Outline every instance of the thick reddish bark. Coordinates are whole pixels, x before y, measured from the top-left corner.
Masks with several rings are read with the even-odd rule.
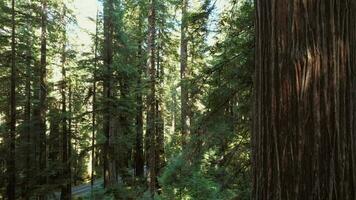
[[[303,199],[356,199],[355,190],[356,186],[355,127],[355,82],[353,76],[355,69],[355,2],[346,0],[256,0],[256,58],[254,119],[253,148],[254,178],[253,199],[266,199],[276,200]]]

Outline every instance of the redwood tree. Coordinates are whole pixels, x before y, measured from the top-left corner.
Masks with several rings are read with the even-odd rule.
[[[156,115],[156,53],[155,55],[156,49],[156,0],[149,0],[148,27],[148,42],[147,40],[148,46],[148,65],[149,87],[149,92],[147,98],[147,125],[146,136],[148,139],[149,146],[147,147],[148,151],[148,155],[149,181],[149,191],[151,192],[152,198],[157,189],[157,183],[156,164],[157,160],[156,150],[157,143],[156,138],[156,133],[155,124],[157,116]]]
[[[355,68],[355,2],[347,0],[326,0],[322,1],[314,0],[256,0],[256,51],[254,120],[253,143],[253,161],[254,165],[253,198],[258,200],[265,199],[281,200],[296,199],[356,199],[356,162],[355,151],[356,147],[355,122],[355,82],[353,76]]]
[[[117,183],[117,179],[116,166],[114,152],[114,132],[112,127],[113,117],[112,105],[113,99],[112,76],[113,52],[114,20],[114,0],[105,0],[104,3],[104,39],[103,58],[105,70],[104,72],[103,89],[104,94],[103,95],[105,99],[103,102],[104,104],[105,112],[103,116],[103,130],[106,138],[103,149],[104,159],[103,167],[104,173],[104,184],[105,188],[113,186]]]

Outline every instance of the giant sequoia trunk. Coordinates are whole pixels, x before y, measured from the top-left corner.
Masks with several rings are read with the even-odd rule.
[[[265,199],[277,200],[302,199],[338,199],[342,200],[356,199],[356,162],[355,151],[356,147],[355,122],[355,82],[353,77],[355,72],[355,14],[356,10],[354,1],[344,0],[256,0],[256,37],[255,112],[253,140],[254,183],[253,198],[258,200]]]

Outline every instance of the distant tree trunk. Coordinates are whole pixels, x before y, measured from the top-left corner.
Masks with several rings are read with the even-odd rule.
[[[104,117],[104,131],[106,139],[104,145],[104,184],[105,188],[113,186],[117,183],[116,170],[116,161],[114,153],[114,132],[112,128],[112,103],[112,73],[113,51],[112,47],[113,39],[113,32],[114,28],[113,19],[113,0],[105,0],[104,3],[104,59],[105,73],[103,86],[104,94],[104,106],[105,110]]]
[[[186,35],[188,29],[188,25],[187,21],[188,17],[187,14],[188,0],[181,0],[182,4],[182,14],[181,27],[181,31],[180,58],[180,67],[181,89],[181,126],[182,142],[183,146],[184,146],[186,142],[187,136],[189,133],[189,121],[188,114],[189,116],[188,96],[187,75],[188,50],[188,39]]]
[[[136,109],[136,135],[134,160],[135,164],[135,176],[139,177],[143,177],[144,173],[144,168],[143,147],[143,99],[142,88],[143,90],[142,83],[143,69],[145,64],[143,62],[142,41],[139,41],[138,50],[138,61],[139,59],[138,70],[137,88],[136,101],[137,104]],[[142,30],[142,26],[143,20],[141,14],[139,17],[139,22],[140,35],[143,31]],[[140,8],[140,12],[142,12],[141,6]]]
[[[61,189],[61,199],[63,200],[67,200],[71,199],[71,179],[69,172],[71,168],[69,161],[68,146],[68,125],[67,112],[66,103],[67,105],[66,96],[66,90],[67,86],[66,75],[66,58],[67,60],[66,53],[66,25],[65,21],[66,13],[66,9],[64,5],[63,10],[62,20],[62,24],[64,27],[63,33],[62,56],[62,62],[61,60],[62,68],[62,89],[61,93],[62,97],[62,132],[63,136],[62,141],[62,159],[63,167],[64,167],[62,171],[63,173],[62,175],[65,181],[64,184]]]
[[[260,200],[323,199],[356,200],[356,166],[355,97],[355,39],[355,2],[346,0],[327,0],[323,1],[305,0],[256,0],[256,58],[253,144],[253,157],[254,175],[253,199]]]
[[[10,123],[9,146],[9,150],[7,166],[8,181],[7,190],[7,196],[9,200],[16,200],[16,181],[15,150],[16,128],[16,77],[17,72],[15,60],[16,60],[15,26],[16,21],[15,20],[15,0],[12,0],[12,20],[11,25],[12,23],[11,44],[11,77],[10,100]]]
[[[161,28],[158,32],[157,53],[157,71],[156,73],[158,81],[158,90],[156,100],[156,142],[157,145],[156,150],[156,174],[158,175],[163,167],[164,165],[164,126],[163,105],[163,98],[164,92],[163,94],[164,80],[164,69],[162,64],[161,63],[161,53],[160,49],[162,49],[162,41],[163,39],[162,32]]]
[[[76,159],[74,160],[73,167],[73,183],[74,185],[78,185],[78,173],[80,169],[79,168],[79,162],[81,158],[79,143],[79,140],[77,139],[75,139],[74,144],[74,151],[76,154]],[[76,120],[72,123],[74,123],[74,132],[73,130],[74,135],[78,135],[79,134],[78,125],[78,121],[80,120]]]
[[[94,178],[95,172],[95,161],[96,163],[95,156],[95,149],[96,129],[96,97],[97,87],[96,83],[97,75],[96,76],[97,71],[98,59],[97,53],[98,49],[98,31],[99,25],[98,27],[99,19],[99,13],[97,10],[96,21],[96,26],[95,39],[94,56],[94,60],[93,79],[93,87],[92,106],[92,143],[91,154],[92,158],[91,167],[91,192],[93,192],[94,181],[95,177]]]
[[[132,148],[127,143],[119,142],[120,145],[116,151],[118,155],[116,161],[117,173],[121,173],[121,178],[125,181],[128,179],[126,171],[130,166],[129,165],[129,161],[131,157],[131,152]],[[113,123],[114,130],[117,134],[121,134],[120,138],[129,138],[128,134],[130,130],[130,113],[122,109],[116,107],[114,110],[118,111],[118,117],[116,117]],[[129,80],[124,75],[119,78],[120,91],[120,99],[123,101],[127,101],[129,97],[130,85],[128,84]],[[128,62],[127,60],[124,62]]]
[[[46,177],[44,173],[46,166],[46,124],[45,120],[46,110],[46,95],[47,91],[46,82],[46,72],[47,38],[47,0],[42,0],[41,17],[40,57],[40,63],[38,67],[36,67],[34,84],[36,87],[34,93],[33,119],[34,144],[34,157],[35,163],[36,175],[37,177],[35,181],[37,187],[43,187],[46,183]],[[37,197],[42,200],[44,197],[42,193]]]
[[[97,91],[96,87],[96,82],[94,79],[93,83],[93,87],[92,112],[92,139],[91,146],[92,144],[91,153],[92,158],[91,167],[91,188],[93,191],[93,187],[95,179],[95,149],[96,131],[96,95],[96,91]]]
[[[67,139],[68,145],[67,143],[68,157],[68,166],[67,177],[69,177],[70,184],[74,183],[73,182],[72,171],[72,130],[73,108],[72,110],[73,99],[72,86],[70,81],[68,81],[68,118],[67,137],[68,137]]]
[[[31,93],[31,86],[32,74],[31,70],[32,66],[32,60],[31,62],[32,56],[32,40],[31,35],[28,42],[29,42],[28,48],[26,54],[26,76],[25,91],[26,99],[24,111],[24,122],[25,126],[24,135],[25,143],[24,147],[25,153],[25,173],[24,184],[22,192],[22,198],[26,200],[30,198],[30,183],[32,175],[31,172],[32,167],[31,165],[32,159],[31,161],[31,156],[33,153],[31,137],[31,104]],[[30,30],[30,20],[28,20],[27,25]]]
[[[137,104],[136,123],[136,134],[135,151],[135,155],[134,153],[135,159],[135,175],[139,177],[142,177],[144,173],[144,169],[143,148],[143,106],[142,85],[142,69],[139,69],[139,73],[137,83],[137,93],[136,100]],[[142,59],[141,56],[142,55],[141,50],[141,44],[139,48],[140,54],[139,52],[140,58],[138,59]],[[139,68],[142,68],[142,65],[140,65]]]
[[[49,126],[48,145],[48,159],[49,163],[58,165],[61,161],[62,156],[61,153],[62,146],[61,127],[61,112],[57,105],[53,103],[49,105],[48,122]],[[62,168],[60,168],[52,171],[54,172],[48,175],[48,180],[47,184],[50,185],[63,184],[63,175]]]
[[[148,64],[149,86],[149,93],[147,99],[148,112],[147,115],[147,128],[146,137],[148,137],[148,145],[149,143],[148,152],[148,156],[149,178],[149,189],[153,197],[157,189],[157,185],[156,162],[156,133],[155,129],[156,115],[156,64],[155,56],[156,57],[155,53],[156,49],[156,7],[155,9],[156,4],[155,0],[150,0],[148,21],[149,25],[148,30],[148,53],[149,59]]]
[[[47,162],[46,155],[46,121],[45,117],[46,113],[46,103],[47,89],[46,82],[47,50],[47,0],[42,0],[41,27],[41,47],[40,69],[39,73],[40,77],[39,84],[39,101],[37,117],[38,123],[39,148],[39,173],[42,174],[39,178],[40,184],[43,187],[46,183],[46,175],[42,173],[45,171]],[[44,199],[44,196],[41,195],[40,199]]]

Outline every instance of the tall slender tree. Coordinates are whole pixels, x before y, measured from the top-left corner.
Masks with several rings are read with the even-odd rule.
[[[73,135],[72,131],[73,107],[73,96],[72,87],[70,79],[68,81],[68,118],[67,137],[68,140],[66,141],[68,142],[67,146],[68,156],[69,154],[68,164],[69,168],[67,172],[68,173],[67,176],[69,179],[71,185],[73,181],[72,178],[72,156],[72,133]],[[70,194],[71,196],[71,193]]]
[[[65,180],[63,187],[62,185],[61,194],[61,199],[66,200],[71,199],[71,179],[69,171],[71,170],[70,162],[69,161],[70,157],[68,149],[69,149],[68,144],[69,144],[68,135],[68,128],[67,105],[67,98],[66,100],[67,91],[66,93],[67,87],[67,78],[66,74],[67,72],[66,65],[67,57],[66,48],[67,44],[66,27],[66,7],[67,6],[63,5],[62,22],[63,29],[62,44],[62,59],[61,57],[62,83],[61,93],[62,99],[62,160],[63,168],[62,172],[63,177]]]
[[[156,30],[156,0],[149,0],[148,27],[148,58],[149,56],[148,63],[149,89],[149,93],[147,99],[147,105],[148,109],[147,118],[147,128],[146,137],[148,137],[148,141],[149,145],[148,150],[148,155],[149,179],[149,189],[152,196],[154,195],[157,190],[157,185],[156,162],[156,148],[157,144],[156,137],[156,85]]]
[[[95,177],[94,178],[95,172],[95,164],[96,160],[95,155],[95,150],[96,130],[97,127],[96,122],[96,116],[97,92],[97,77],[98,57],[98,46],[99,40],[98,36],[99,28],[99,11],[97,11],[96,20],[96,29],[95,33],[94,50],[94,60],[93,79],[93,86],[92,105],[92,139],[91,146],[92,144],[91,153],[92,160],[91,165],[91,191],[93,192],[94,181]]]
[[[9,200],[16,200],[16,180],[15,151],[16,128],[16,75],[17,71],[16,66],[16,60],[15,27],[16,29],[15,22],[16,24],[15,17],[15,0],[11,0],[11,17],[12,21],[11,22],[12,26],[11,35],[11,78],[10,101],[10,122],[9,147],[9,151],[7,164],[8,182],[7,191],[7,195]]]
[[[46,78],[47,56],[47,0],[41,0],[41,20],[40,53],[40,61],[39,65],[35,68],[35,80],[34,82],[35,86],[34,97],[35,103],[33,107],[33,119],[34,143],[35,153],[34,155],[36,174],[38,178],[36,180],[36,185],[40,187],[44,186],[46,183],[46,175],[44,172],[47,163],[46,152],[46,101],[47,91]],[[39,199],[45,199],[43,192],[42,190],[39,194]]]
[[[38,151],[39,159],[38,157],[39,163],[39,168],[40,176],[39,180],[41,185],[46,184],[46,176],[43,172],[46,168],[47,163],[46,137],[46,105],[47,87],[46,83],[47,51],[47,0],[42,0],[41,23],[41,38],[40,61],[39,78],[38,93],[39,101],[35,116],[37,117],[38,129],[38,134],[39,140],[38,138],[39,146]],[[41,195],[40,199],[44,199],[44,195]]]
[[[355,2],[346,0],[327,0],[323,1],[303,0],[286,1],[282,0],[256,0],[256,48],[254,121],[253,140],[253,160],[254,168],[253,199],[267,199],[281,200],[298,199],[356,199],[355,144],[356,139],[355,124],[355,79],[353,75],[356,66],[355,59],[356,55],[354,45],[356,32],[355,27]]]
[[[113,0],[105,0],[104,3],[104,50],[103,54],[104,58],[104,68],[105,66],[103,83],[104,99],[105,97],[104,104],[105,111],[104,116],[104,131],[106,139],[104,146],[104,184],[105,187],[110,187],[116,184],[117,180],[116,165],[116,160],[114,154],[114,144],[115,140],[114,133],[112,125],[113,120],[112,111],[113,113],[112,105],[113,101],[112,74],[113,54],[113,50],[114,18],[114,4]]]
[[[181,125],[182,141],[183,147],[186,142],[187,136],[189,133],[189,110],[188,99],[189,95],[188,91],[187,78],[188,56],[188,40],[187,36],[188,26],[188,15],[187,11],[188,7],[188,0],[181,0],[181,6],[182,14],[181,12],[182,17],[181,22],[180,55],[180,67],[181,89]]]
[[[162,168],[163,168],[164,154],[164,115],[163,98],[164,92],[163,94],[164,82],[164,67],[161,59],[162,53],[161,49],[163,48],[163,34],[161,29],[165,26],[162,23],[162,27],[157,28],[157,41],[156,60],[157,58],[156,64],[157,68],[156,74],[157,84],[156,107],[156,125],[155,123],[156,129],[155,127],[156,135],[156,170],[157,176],[159,175]]]
[[[137,105],[136,108],[136,131],[135,152],[134,156],[135,166],[135,175],[141,178],[144,174],[144,170],[143,141],[143,106],[144,108],[143,101],[143,91],[142,93],[143,87],[142,79],[145,63],[144,64],[143,43],[143,23],[144,17],[143,13],[142,2],[139,6],[138,27],[139,31],[138,52],[137,51],[138,67],[137,89],[136,100]]]
[[[32,82],[31,84],[32,78],[32,56],[33,58],[32,46],[33,42],[32,37],[31,18],[28,18],[26,23],[27,29],[29,32],[28,42],[29,44],[26,51],[26,78],[25,89],[26,101],[24,111],[24,119],[25,129],[24,131],[25,135],[24,140],[25,138],[25,148],[24,148],[26,152],[25,163],[24,168],[25,166],[25,178],[22,191],[22,198],[27,200],[28,199],[30,194],[29,193],[32,166],[31,165],[31,157],[33,153],[31,137],[31,122],[32,116],[31,118],[32,102]]]

